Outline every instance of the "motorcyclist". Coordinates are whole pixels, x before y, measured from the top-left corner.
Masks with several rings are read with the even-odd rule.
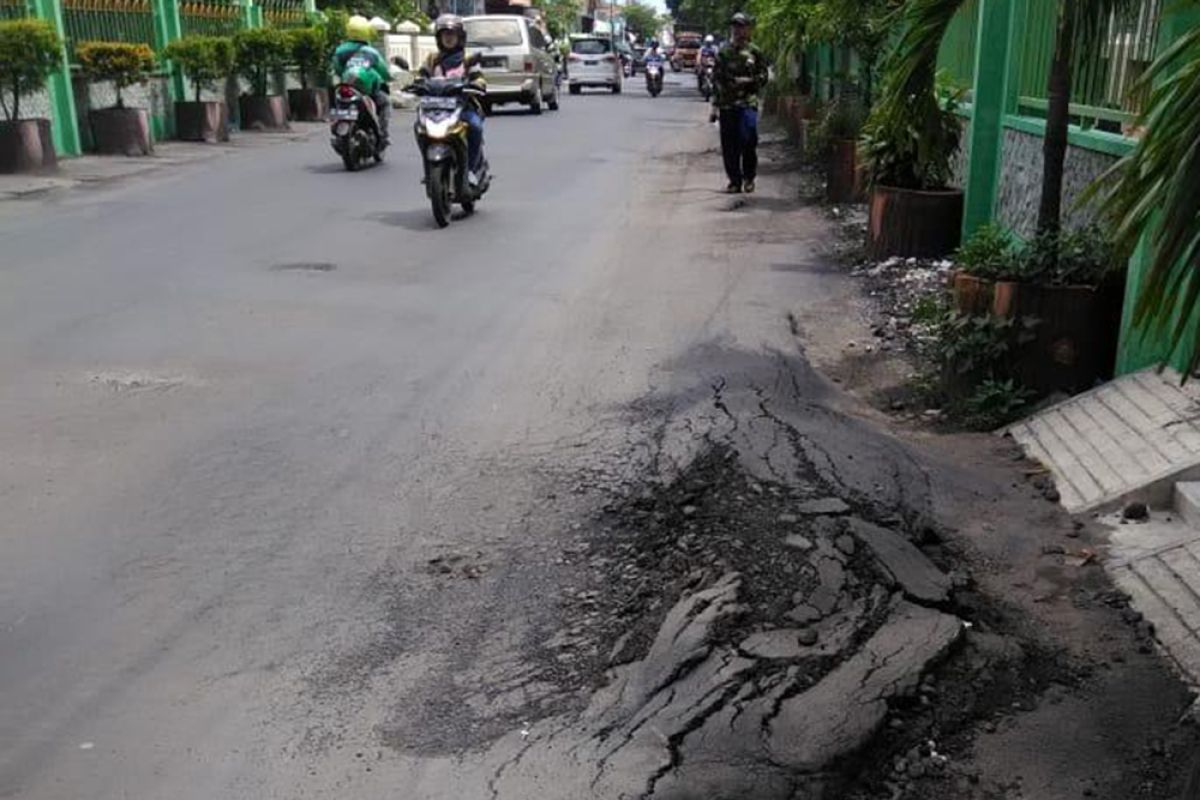
[[[477,183],[483,164],[484,117],[482,99],[486,94],[486,80],[477,56],[465,54],[466,34],[462,17],[451,14],[442,14],[435,20],[435,37],[438,51],[429,55],[419,72],[422,78],[463,78],[466,82],[467,105],[461,117],[468,126],[468,178],[473,184]]]
[[[660,48],[658,41],[655,39],[650,39],[647,43],[647,47],[643,57],[644,63],[648,64],[652,62],[656,62],[661,66],[666,59]]]
[[[702,87],[701,85],[703,81],[702,77],[706,64],[710,64],[715,65],[718,49],[715,38],[712,34],[708,34],[704,38],[702,45],[697,55],[695,70],[698,87]]]
[[[370,44],[376,33],[367,18],[357,15],[350,18],[346,25],[347,40],[337,47],[332,58],[332,69],[342,83],[349,84],[371,97],[375,104],[383,140],[387,143],[390,113],[389,87],[390,71],[386,60],[380,52]]]
[[[715,38],[712,34],[708,34],[704,38],[703,42],[698,54],[697,63],[697,72],[701,71],[706,58],[710,58],[715,59],[718,52],[718,48],[716,43]]]

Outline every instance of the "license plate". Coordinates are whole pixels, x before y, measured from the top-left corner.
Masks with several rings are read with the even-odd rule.
[[[331,117],[335,119],[342,119],[353,120],[357,119],[358,113],[358,109],[354,107],[334,107],[331,112]]]
[[[489,69],[498,69],[507,68],[507,59],[502,57],[483,57],[480,62],[482,68]]]

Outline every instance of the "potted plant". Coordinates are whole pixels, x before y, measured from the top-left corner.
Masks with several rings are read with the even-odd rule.
[[[43,118],[22,119],[20,99],[40,90],[48,77],[62,62],[61,43],[52,26],[43,20],[22,20],[0,21],[0,103],[5,117],[0,122],[0,173],[26,172],[55,167],[57,162],[51,135],[51,121]]]
[[[249,92],[239,97],[239,111],[242,130],[287,130],[288,111],[285,97],[267,94],[273,75],[283,69],[288,59],[288,42],[286,34],[282,31],[270,28],[259,28],[239,31],[234,38],[236,65],[241,75],[249,84]]]
[[[912,0],[901,10],[902,33],[885,63],[881,91],[864,127],[859,149],[869,189],[868,252],[874,259],[892,256],[941,257],[954,251],[960,242],[963,213],[963,192],[949,186],[953,159],[960,145],[961,124],[955,110],[958,96],[939,91],[935,79],[938,50],[959,3],[942,0]]]
[[[827,199],[831,202],[840,203],[859,202],[863,194],[861,175],[857,159],[857,140],[862,128],[864,113],[856,92],[850,87],[843,87],[842,93],[827,109],[817,129],[816,148],[827,160]]]
[[[126,108],[122,92],[127,87],[145,82],[155,67],[154,52],[146,45],[121,42],[96,42],[83,42],[76,48],[76,55],[83,73],[90,83],[112,82],[115,92],[114,104],[110,107],[90,110],[87,116],[94,150],[99,153],[133,156],[148,155],[152,150],[148,112],[142,108]]]
[[[234,69],[234,55],[232,41],[227,37],[193,35],[171,42],[164,50],[164,57],[183,70],[194,89],[194,101],[177,101],[174,105],[177,137],[182,140],[213,142],[229,140],[229,110],[223,99],[203,101],[202,94],[205,89],[214,91],[216,82],[227,78]]]
[[[292,118],[304,121],[321,121],[326,118],[329,108],[329,92],[313,86],[323,82],[328,68],[329,60],[326,56],[326,33],[316,26],[292,29],[288,34],[292,62],[296,66],[301,88],[288,90],[288,99]]]
[[[954,277],[953,291],[956,311],[965,315],[989,314],[998,319],[1037,322],[1012,367],[1012,374],[1025,386],[1041,393],[1084,390],[1111,374],[1120,319],[1121,283],[1112,244],[1099,228],[1093,226],[1068,232],[1041,233],[1025,244],[1014,242],[1009,233],[995,226],[985,226],[970,238],[956,254],[959,268]]]
[[[973,315],[992,313],[995,294],[995,282],[1011,275],[1014,267],[1014,240],[1010,233],[998,225],[990,223],[979,228],[955,253],[954,260],[957,267],[952,277],[952,289],[956,311],[962,314]]]

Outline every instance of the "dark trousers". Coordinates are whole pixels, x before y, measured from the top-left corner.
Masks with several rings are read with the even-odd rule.
[[[721,146],[725,169],[730,182],[739,184],[755,180],[757,172],[757,110],[746,108],[720,109],[719,117]]]

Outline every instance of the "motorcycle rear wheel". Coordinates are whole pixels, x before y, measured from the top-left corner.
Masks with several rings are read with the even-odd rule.
[[[439,228],[444,228],[448,226],[451,214],[449,165],[439,164],[430,171],[428,189],[434,218]]]

